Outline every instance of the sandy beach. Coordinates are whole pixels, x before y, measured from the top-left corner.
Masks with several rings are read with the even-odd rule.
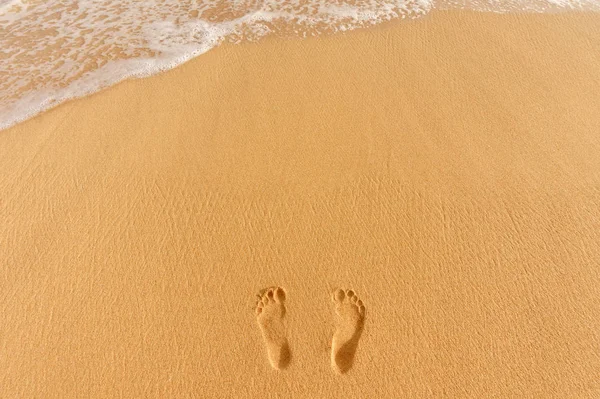
[[[66,103],[0,133],[0,398],[258,398],[599,398],[600,386],[600,13],[500,14],[438,10],[425,17],[342,34],[305,39],[266,38],[256,43],[222,45],[175,69],[150,78],[127,81],[85,98]],[[331,364],[332,337],[337,328],[332,295],[337,288],[354,290],[364,307],[364,327],[347,373],[336,373]],[[271,366],[255,310],[258,295],[273,286],[285,291],[284,333],[290,356],[278,371]]]

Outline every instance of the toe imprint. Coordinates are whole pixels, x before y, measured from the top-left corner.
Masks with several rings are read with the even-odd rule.
[[[364,325],[365,307],[362,301],[358,298],[353,290],[347,290],[337,289],[332,296],[335,303],[336,317],[336,330],[333,336],[332,344],[331,363],[334,370],[342,374],[347,372],[352,366],[355,354]]]
[[[266,290],[263,294],[258,297],[257,305],[256,309],[257,321],[259,325],[266,345],[268,358],[271,365],[276,369],[281,369],[286,367],[289,363],[291,356],[287,340],[284,319],[286,309],[284,304],[285,300],[285,293],[283,289],[279,287],[274,287]]]

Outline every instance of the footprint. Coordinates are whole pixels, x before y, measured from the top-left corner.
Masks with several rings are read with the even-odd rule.
[[[338,289],[333,295],[333,299],[335,303],[336,317],[336,330],[333,336],[331,358],[331,363],[334,370],[342,374],[347,372],[352,366],[359,339],[363,331],[365,314],[365,308],[363,303],[352,290],[346,290]]]
[[[286,329],[283,320],[286,310],[284,305],[285,297],[285,293],[283,289],[279,287],[274,287],[267,290],[259,297],[256,309],[257,321],[259,325],[265,341],[269,361],[273,368],[278,369],[283,369],[289,364],[291,357],[288,342],[286,336]]]

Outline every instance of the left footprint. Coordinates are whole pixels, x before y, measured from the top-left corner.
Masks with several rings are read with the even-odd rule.
[[[259,298],[256,309],[257,321],[259,325],[265,341],[269,361],[272,367],[276,369],[282,369],[288,366],[291,358],[291,355],[286,335],[286,330],[284,320],[286,309],[284,304],[285,300],[285,293],[283,289],[279,287],[273,287],[264,292]]]

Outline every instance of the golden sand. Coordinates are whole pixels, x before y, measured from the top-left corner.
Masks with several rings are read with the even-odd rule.
[[[139,397],[149,398],[338,397],[592,398],[600,395],[600,14],[502,15],[438,11],[423,19],[340,35],[303,40],[267,39],[255,44],[224,45],[172,71],[148,79],[125,82],[85,99],[70,102],[0,134],[0,396],[4,398]],[[345,292],[340,306],[366,315],[353,360],[345,375],[333,370],[330,359],[336,320],[331,294],[338,288],[352,289],[361,302]],[[274,370],[268,359],[263,337],[275,341]],[[285,312],[278,291],[263,291],[277,285],[285,291]],[[289,346],[289,360],[281,350],[285,338]],[[266,296],[256,312],[256,293]]]

